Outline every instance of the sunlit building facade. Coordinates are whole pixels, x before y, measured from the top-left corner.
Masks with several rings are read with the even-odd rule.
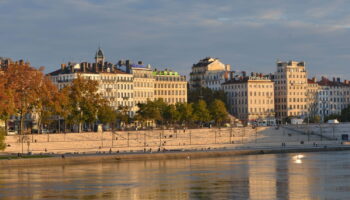
[[[190,74],[190,89],[207,88],[209,88],[213,90],[222,90],[221,86],[224,82],[228,80],[231,69],[230,65],[226,64],[223,64],[220,60],[216,58],[207,57],[194,64],[193,64],[191,73]]]
[[[269,76],[265,76],[260,74],[255,74],[252,76],[241,76],[235,77],[231,80],[226,82],[222,86],[227,95],[228,108],[230,113],[244,122],[247,123],[251,122],[252,123],[266,123],[266,125],[275,125],[274,87],[274,83]]]
[[[155,78],[154,98],[157,99],[163,99],[165,103],[171,104],[175,104],[179,102],[183,103],[188,101],[187,100],[187,83],[186,78],[185,76],[181,76],[178,72],[167,70],[162,71],[154,70],[153,75]]]
[[[308,113],[308,105],[307,90],[308,86],[307,77],[307,72],[305,66],[305,62],[291,61],[287,62],[277,61],[277,70],[274,75],[275,89],[275,102],[276,118],[281,122],[285,121],[286,117],[306,117]]]

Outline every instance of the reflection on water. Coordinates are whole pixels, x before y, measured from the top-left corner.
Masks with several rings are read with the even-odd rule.
[[[348,199],[350,195],[350,152],[343,152],[310,153],[304,154],[280,154],[241,156],[218,158],[170,160],[125,162],[126,163],[106,163],[42,167],[1,169],[0,174],[0,199],[216,199],[269,199]]]

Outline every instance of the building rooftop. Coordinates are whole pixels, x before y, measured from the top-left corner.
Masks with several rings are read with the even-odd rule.
[[[348,86],[348,87],[350,86],[350,82],[348,80],[344,80],[342,83],[339,77],[337,78],[333,77],[333,80],[329,80],[329,79],[325,77],[321,77],[321,80],[318,82],[317,83],[321,86]]]
[[[205,58],[200,60],[198,63],[194,64],[193,63],[193,67],[201,67],[206,66],[212,63],[217,60],[220,60],[217,58],[207,57]]]
[[[61,68],[52,72],[47,74],[47,75],[54,76],[61,74],[83,73],[90,74],[110,73],[111,74],[127,74],[127,73],[120,70],[121,69],[116,68],[116,66],[110,63],[105,62],[104,65],[99,65],[95,63],[90,63],[84,62],[79,64],[75,63],[68,63],[68,65],[64,64],[61,64]]]
[[[168,69],[161,71],[159,71],[155,69],[153,72],[153,75],[157,75],[168,76],[180,76],[179,73],[171,70],[166,70]]]

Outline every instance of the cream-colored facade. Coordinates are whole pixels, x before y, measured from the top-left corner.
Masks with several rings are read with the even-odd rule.
[[[201,60],[197,63],[192,66],[192,71],[190,74],[190,89],[195,89],[203,87],[207,87],[214,90],[218,90],[222,89],[220,84],[222,84],[229,79],[229,73],[231,69],[230,65],[226,64],[226,65],[222,63],[219,59],[207,57]]]
[[[78,78],[79,76],[86,79],[97,81],[99,86],[98,91],[103,97],[109,101],[111,106],[117,109],[121,106],[129,108],[129,113],[131,116],[134,115],[135,109],[135,105],[133,97],[133,75],[125,73],[118,70],[104,70],[99,72],[83,71],[76,66],[80,66],[79,64],[75,64],[70,66],[64,66],[63,71],[58,72],[49,74],[51,81],[60,89],[61,89],[72,83],[73,80]],[[75,68],[73,70],[70,68]]]
[[[226,93],[228,98],[229,112],[233,115],[237,117],[244,122],[266,122],[267,125],[275,125],[274,96],[274,82],[269,79],[269,77],[251,77],[240,77],[231,80],[223,84],[223,88]]]
[[[318,93],[320,89],[320,87],[318,83],[316,82],[316,78],[311,78],[313,79],[308,79],[307,96],[308,105],[307,103],[308,115],[309,117],[313,117],[317,115],[318,115]]]
[[[276,117],[280,122],[284,121],[287,117],[291,116],[306,117],[308,113],[308,106],[307,89],[308,85],[307,80],[307,72],[305,68],[305,62],[288,61],[290,62],[277,62],[277,70],[274,75],[275,89],[275,103]]]
[[[146,103],[147,101],[148,100],[153,101],[154,99],[154,84],[155,80],[153,76],[152,69],[151,71],[150,67],[142,68],[133,67],[131,72],[134,78],[134,98],[135,104],[142,103]]]
[[[154,98],[157,99],[163,99],[165,103],[172,104],[177,104],[175,103],[180,102],[182,103],[187,102],[187,84],[186,77],[184,76],[180,76],[179,73],[171,71],[166,70],[164,71],[153,71],[153,74],[155,78]]]
[[[99,91],[103,96],[106,100],[107,98],[112,106],[117,109],[120,107],[124,107],[128,108],[130,117],[131,116],[133,116],[135,112],[136,108],[135,108],[133,88],[133,77],[131,74],[127,74],[122,72],[117,72],[119,73],[100,73],[99,90]]]

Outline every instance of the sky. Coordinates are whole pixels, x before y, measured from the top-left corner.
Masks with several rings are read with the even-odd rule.
[[[34,67],[45,66],[47,72],[57,69],[61,63],[86,61],[92,62],[96,51],[99,46],[103,49],[107,61],[114,63],[121,59],[136,61],[140,60],[158,69],[172,69],[188,76],[192,65],[207,56],[218,58],[224,63],[231,65],[232,70],[239,71],[270,73],[275,71],[277,60],[287,61],[291,60],[306,61],[309,77],[316,76],[338,77],[350,79],[350,39],[350,0],[214,0],[67,0],[0,0],[0,57],[29,60]]]

